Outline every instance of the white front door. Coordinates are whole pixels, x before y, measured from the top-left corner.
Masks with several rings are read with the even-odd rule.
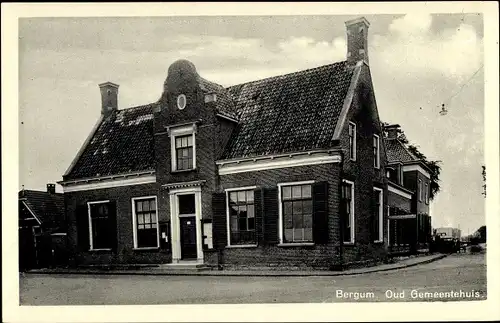
[[[202,235],[201,192],[201,187],[191,187],[187,188],[173,189],[169,191],[170,199],[171,231],[172,235],[172,262],[177,263],[183,261],[195,261],[199,263],[203,263]]]

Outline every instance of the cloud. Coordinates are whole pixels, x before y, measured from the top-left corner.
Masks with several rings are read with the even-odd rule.
[[[483,42],[472,25],[462,24],[456,29],[446,29],[438,33],[434,33],[431,28],[432,22],[432,15],[415,15],[409,14],[394,20],[389,27],[390,34],[382,36],[376,34],[373,38],[373,54],[377,59],[394,73],[404,72],[407,77],[420,77],[426,74],[438,74],[453,79],[457,82],[463,81],[479,68],[483,60]]]

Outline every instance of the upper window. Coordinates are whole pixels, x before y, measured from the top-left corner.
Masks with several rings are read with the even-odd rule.
[[[374,188],[373,191],[373,240],[376,242],[383,242],[383,193],[382,189],[378,188]]]
[[[374,163],[374,167],[378,169],[379,167],[380,169],[380,139],[378,135],[374,135],[373,138],[373,145]]]
[[[425,203],[428,204],[429,204],[429,187],[427,183],[425,185],[425,192],[424,190],[425,198]]]
[[[228,210],[229,238],[228,236],[229,245],[252,245],[256,244],[256,231],[254,197],[254,188],[246,188],[248,189],[230,190],[226,191],[228,206],[227,204]]]
[[[356,159],[356,124],[352,122],[349,122],[349,159],[355,161]]]
[[[286,243],[301,242],[313,242],[313,211],[312,188],[312,182],[304,182],[306,183],[285,184],[279,185],[281,201],[282,221],[283,224],[282,241]]]
[[[422,180],[419,179],[418,182],[418,187],[419,201],[422,201],[423,199],[423,193]]]
[[[111,241],[113,229],[111,225],[109,201],[100,201],[96,202],[88,202],[89,221],[90,235],[90,250],[108,249],[112,249],[112,241]]]
[[[342,218],[342,223],[343,241],[347,243],[354,243],[354,188],[354,183],[346,180],[342,183],[341,200],[341,204],[342,210],[341,214]]]
[[[399,170],[399,184],[402,185],[403,185],[403,167],[401,163],[398,168]]]
[[[192,170],[196,168],[196,154],[195,125],[194,124],[190,125],[171,129],[170,131],[172,156],[171,157],[172,171],[181,171]]]
[[[134,248],[159,248],[159,233],[157,211],[157,204],[156,197],[152,197],[146,197],[134,198],[132,199],[133,207],[134,242]]]
[[[177,170],[187,170],[193,168],[193,135],[187,135],[183,136],[175,137],[175,148],[176,152]]]

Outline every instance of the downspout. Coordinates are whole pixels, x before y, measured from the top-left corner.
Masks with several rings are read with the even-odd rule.
[[[338,193],[339,199],[339,204],[338,211],[339,217],[338,217],[340,233],[339,236],[340,240],[339,247],[339,266],[338,266],[341,271],[344,269],[344,260],[343,256],[344,246],[343,232],[342,209],[342,190],[344,174],[344,152],[342,149],[340,152],[341,157],[340,166],[340,176]]]

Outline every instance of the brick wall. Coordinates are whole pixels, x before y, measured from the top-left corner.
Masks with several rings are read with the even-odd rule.
[[[339,262],[338,256],[339,226],[339,180],[340,170],[338,164],[326,164],[324,165],[317,165],[285,168],[235,174],[220,176],[220,186],[218,191],[222,193],[223,189],[250,186],[256,186],[260,188],[277,187],[277,183],[294,182],[311,180],[328,182],[328,243],[320,245],[284,247],[277,245],[262,245],[252,248],[225,248],[222,253],[222,262],[226,268],[247,266],[258,267],[273,267],[302,268],[306,267],[313,268],[327,268]]]
[[[419,195],[420,193],[418,187],[418,180],[420,179],[422,182],[422,187],[425,191],[425,184],[427,183],[429,190],[430,184],[430,180],[421,173],[416,170],[414,171],[408,171],[404,172],[404,187],[414,191],[415,192],[415,196],[412,202],[412,213],[421,214],[429,214],[429,204],[425,203],[425,192],[422,193],[422,201],[419,200]]]
[[[341,134],[340,144],[345,154],[341,178],[353,181],[355,186],[355,245],[344,245],[343,254],[345,264],[367,261],[384,258],[387,252],[386,244],[387,240],[387,214],[386,207],[383,207],[384,217],[383,225],[384,243],[373,243],[371,233],[372,203],[373,187],[383,188],[383,205],[387,205],[387,180],[384,169],[387,162],[383,137],[368,66],[364,66],[361,73],[357,89],[355,93],[351,107],[346,119],[345,126]],[[357,152],[355,161],[349,160],[349,140],[348,125],[349,121],[356,123],[357,139],[356,144]],[[380,139],[380,169],[374,167],[373,134],[378,134]]]
[[[397,207],[408,212],[410,214],[411,210],[412,199],[408,199],[398,194],[391,192],[388,191],[388,205],[392,207]]]
[[[137,197],[154,195],[160,197],[158,186],[154,184],[128,186],[113,188],[74,192],[65,193],[65,203],[68,226],[68,246],[70,250],[70,255],[74,255],[73,264],[77,265],[125,263],[165,263],[170,262],[171,256],[169,250],[133,250],[132,198]],[[117,248],[115,252],[107,251],[81,251],[78,247],[78,231],[76,226],[77,222],[76,218],[78,205],[84,205],[88,202],[100,200],[108,200],[116,202],[117,218]],[[158,218],[160,227],[169,220],[168,214],[162,206],[158,203]]]

